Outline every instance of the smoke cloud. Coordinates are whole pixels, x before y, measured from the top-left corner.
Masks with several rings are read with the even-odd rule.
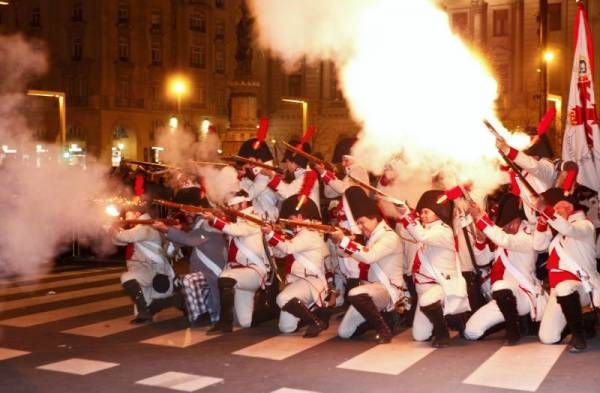
[[[353,153],[369,170],[381,173],[385,163],[398,154],[403,158],[399,174],[403,179],[401,193],[414,192],[413,187],[418,187],[417,195],[431,186],[431,176],[444,177],[443,186],[452,186],[467,179],[473,180],[476,194],[484,195],[505,178],[498,170],[494,139],[482,124],[482,119],[487,118],[502,131],[506,132],[495,116],[496,82],[483,62],[452,32],[447,15],[431,0],[323,0],[315,1],[293,0],[283,2],[276,0],[254,0],[250,2],[258,29],[257,43],[269,49],[290,68],[305,58],[310,64],[322,60],[331,61],[336,65],[343,92],[354,119],[363,127]]]

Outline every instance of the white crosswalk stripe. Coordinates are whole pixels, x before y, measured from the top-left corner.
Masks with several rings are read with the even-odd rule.
[[[137,384],[156,387],[160,387],[173,390],[188,392],[193,392],[201,389],[225,381],[221,378],[216,378],[207,376],[203,376],[171,371],[170,371],[162,374],[147,378],[136,382]]]
[[[37,367],[38,369],[72,374],[81,375],[87,375],[111,368],[118,366],[118,363],[109,362],[77,358],[73,358],[48,364]]]
[[[295,389],[284,387],[282,388],[281,388],[271,392],[272,393],[319,393],[315,391],[311,391],[305,390]]]
[[[11,359],[17,357],[23,356],[28,354],[31,352],[12,349],[10,348],[0,347],[0,361]]]
[[[16,300],[5,301],[0,303],[0,312],[3,312],[11,310],[57,302],[66,300],[112,292],[123,290],[121,283],[109,285],[89,288],[50,295],[39,296],[24,298]]]
[[[276,360],[283,360],[316,346],[337,336],[337,330],[339,323],[336,319],[335,323],[331,323],[328,329],[320,333],[319,337],[307,338],[302,337],[303,331],[290,334],[282,334],[265,340],[232,353],[236,355]]]
[[[142,324],[133,324],[129,322],[133,319],[133,315],[129,315],[120,317],[95,323],[78,327],[63,331],[63,333],[100,338],[146,326]],[[174,308],[168,308],[153,316],[153,322],[159,322],[181,317],[182,315],[181,311]]]
[[[70,279],[50,282],[51,283],[39,283],[7,288],[0,288],[0,296],[26,293],[41,290],[54,290],[71,285],[84,284],[89,284],[101,281],[110,280],[114,280],[117,282],[122,272],[116,273],[95,275],[88,277]]]
[[[203,327],[201,328],[187,328],[141,341],[141,343],[162,346],[182,348],[186,348],[221,336],[223,334],[214,334],[208,335],[207,332],[210,327]],[[241,328],[234,328],[234,331],[241,330]]]
[[[394,338],[391,343],[384,345],[378,345],[338,365],[337,368],[393,375],[398,375],[434,351],[430,342],[419,342],[413,341],[410,331],[406,331]]]
[[[48,323],[98,312],[124,306],[131,304],[131,299],[123,297],[118,297],[89,303],[42,312],[35,313],[18,317],[0,320],[0,325],[18,327],[29,327]]]
[[[528,338],[515,346],[503,346],[462,382],[467,384],[515,390],[530,391],[536,391],[564,351],[566,345],[545,345],[540,343],[534,338]]]

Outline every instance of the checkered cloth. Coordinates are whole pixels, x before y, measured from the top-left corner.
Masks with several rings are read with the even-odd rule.
[[[219,310],[213,310],[211,309],[207,300],[210,295],[210,289],[206,282],[204,275],[200,272],[195,272],[183,276],[180,281],[181,287],[185,300],[189,321],[192,322],[202,314],[209,313],[211,322],[216,323],[219,318]]]

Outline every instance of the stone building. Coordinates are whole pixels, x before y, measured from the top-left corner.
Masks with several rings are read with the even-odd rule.
[[[248,115],[245,134],[234,135],[237,131],[232,127],[231,110],[236,90],[236,27],[240,18],[240,0],[10,0],[10,6],[0,7],[0,33],[20,32],[44,41],[49,53],[51,66],[49,73],[31,88],[67,92],[68,141],[80,143],[91,153],[107,160],[113,146],[123,142],[125,157],[149,160],[158,133],[163,132],[170,116],[177,115],[180,123],[197,133],[203,120],[213,122],[224,141],[235,141],[252,133],[248,125],[261,116],[269,116],[271,123],[269,139],[287,139],[302,134],[302,105],[282,101],[282,97],[294,97],[307,101],[309,124],[315,124],[318,130],[313,140],[316,149],[329,159],[337,139],[357,134],[359,126],[352,120],[337,82],[334,66],[329,63],[302,66],[290,73],[284,72],[279,61],[270,57],[269,52],[258,48],[253,49],[251,78],[255,83],[248,88],[256,93],[256,112]],[[498,113],[508,127],[525,129],[538,123],[542,108],[544,67],[539,39],[539,0],[438,0],[448,13],[453,29],[487,58],[499,83]],[[573,49],[573,22],[576,6],[574,0],[548,0],[548,48],[555,54],[547,73],[549,98],[562,109],[566,106]],[[184,74],[190,82],[189,93],[181,98],[179,108],[176,99],[165,92],[167,77],[175,73]],[[600,3],[593,0],[586,3],[595,41],[600,42]],[[562,125],[558,119],[552,137],[559,143]]]

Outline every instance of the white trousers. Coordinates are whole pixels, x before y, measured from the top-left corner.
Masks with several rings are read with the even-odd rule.
[[[467,322],[464,333],[465,338],[472,340],[476,340],[482,337],[488,329],[496,325],[505,321],[505,320],[495,300],[491,300],[472,315]],[[492,286],[492,293],[501,290],[507,289],[511,291],[516,298],[518,314],[521,316],[529,314],[531,310],[531,306],[526,292],[519,288],[517,284],[513,282],[504,280],[498,280]]]
[[[276,300],[279,307],[281,308],[291,300],[296,297],[309,308],[313,306],[316,301],[314,298],[310,283],[307,280],[299,279],[287,285],[286,285],[284,289],[279,293]],[[286,333],[294,332],[297,328],[299,320],[300,319],[287,312],[282,310],[280,314],[279,323],[279,328],[281,332]]]
[[[250,327],[252,322],[252,318],[254,306],[254,297],[256,292],[261,286],[262,279],[258,272],[251,268],[237,268],[223,271],[220,277],[227,277],[236,280],[237,282],[234,288],[234,301],[235,317],[238,323],[242,327]]]
[[[391,297],[385,287],[379,283],[368,283],[354,288],[349,292],[349,296],[355,296],[361,294],[368,294],[371,298],[379,311],[385,310],[389,305],[391,301]],[[347,311],[338,329],[338,335],[342,338],[350,338],[354,333],[359,325],[365,322],[365,318],[352,306],[350,306]]]
[[[443,306],[444,293],[441,286],[438,284],[416,284],[416,288],[418,296],[418,303],[413,321],[412,334],[415,341],[427,341],[432,336],[433,326],[427,317],[422,313],[421,308],[435,303],[440,301]]]
[[[539,338],[542,343],[547,344],[553,344],[560,341],[562,332],[566,325],[566,319],[560,306],[557,301],[557,296],[567,296],[577,291],[579,293],[581,305],[585,306],[590,304],[590,298],[579,281],[573,280],[567,280],[559,283],[555,288],[551,290],[547,305],[546,305],[540,326],[539,333]]]

